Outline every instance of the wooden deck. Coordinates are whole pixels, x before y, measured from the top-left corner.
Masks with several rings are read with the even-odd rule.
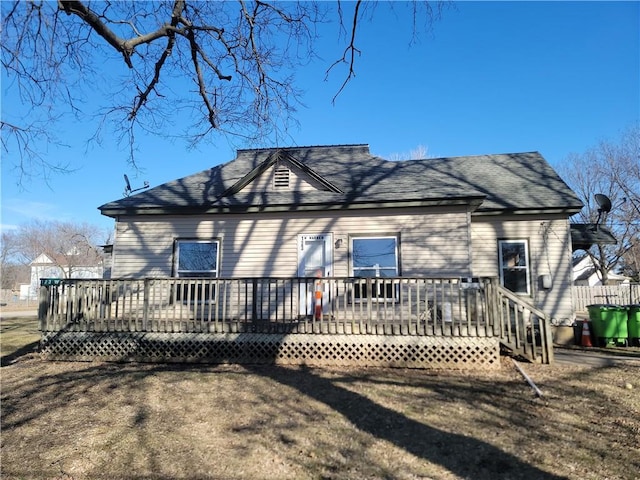
[[[47,357],[77,359],[206,361],[244,363],[261,362],[377,365],[421,367],[448,364],[459,366],[497,365],[500,342],[507,344],[547,363],[551,361],[544,341],[546,321],[542,312],[531,315],[531,307],[523,308],[516,296],[504,295],[492,279],[436,279],[400,278],[301,278],[187,279],[165,278],[92,280],[43,280],[40,295],[40,327],[43,333],[42,351]]]

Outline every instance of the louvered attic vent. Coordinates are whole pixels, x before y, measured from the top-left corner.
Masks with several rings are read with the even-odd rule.
[[[276,165],[274,170],[273,185],[275,190],[289,190],[290,186],[290,170],[287,166]]]

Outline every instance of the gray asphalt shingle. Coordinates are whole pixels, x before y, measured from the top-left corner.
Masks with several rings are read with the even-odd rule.
[[[132,196],[108,203],[99,207],[103,214],[110,215],[158,210],[195,211],[227,207],[234,208],[284,206],[342,205],[347,206],[355,204],[424,201],[440,199],[483,202],[476,211],[564,210],[572,213],[582,207],[581,201],[538,152],[533,152],[397,161],[390,161],[370,154],[368,145],[339,145],[269,149],[239,150],[235,160],[149,189]],[[221,196],[225,192],[277,152],[290,156],[339,189],[339,193],[331,191],[248,193],[242,192]]]

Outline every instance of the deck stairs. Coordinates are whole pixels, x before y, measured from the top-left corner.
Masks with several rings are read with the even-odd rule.
[[[494,317],[498,320],[495,324],[499,331],[501,350],[510,355],[534,363],[541,363],[548,364],[553,362],[553,347],[549,316],[542,311],[538,309],[524,299],[510,291],[498,285],[493,285],[495,295],[488,298],[493,298],[496,304],[492,305]]]

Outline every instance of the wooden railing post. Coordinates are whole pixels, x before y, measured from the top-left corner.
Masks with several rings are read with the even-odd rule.
[[[148,330],[148,324],[149,306],[150,288],[151,280],[145,277],[143,285],[143,307],[142,326],[142,330],[146,333]]]
[[[553,337],[548,319],[545,317],[539,319],[541,332],[541,338],[543,342],[542,349],[542,362],[547,364],[551,364],[554,362]]]
[[[258,320],[258,278],[253,278],[252,281],[252,321],[254,321]]]
[[[484,281],[484,288],[485,302],[487,313],[487,319],[488,329],[491,328],[491,334],[495,336],[500,330],[496,331],[496,326],[499,325],[499,316],[497,306],[498,302],[497,291],[495,288],[495,279],[485,278]]]
[[[373,287],[373,283],[372,278],[366,278],[366,287],[365,294],[367,313],[366,321],[370,326],[372,323],[372,305]],[[377,330],[374,332],[377,333]]]
[[[46,329],[48,321],[48,313],[50,310],[50,303],[49,286],[41,285],[39,288],[38,303],[39,301],[38,308],[39,330],[43,333]]]

